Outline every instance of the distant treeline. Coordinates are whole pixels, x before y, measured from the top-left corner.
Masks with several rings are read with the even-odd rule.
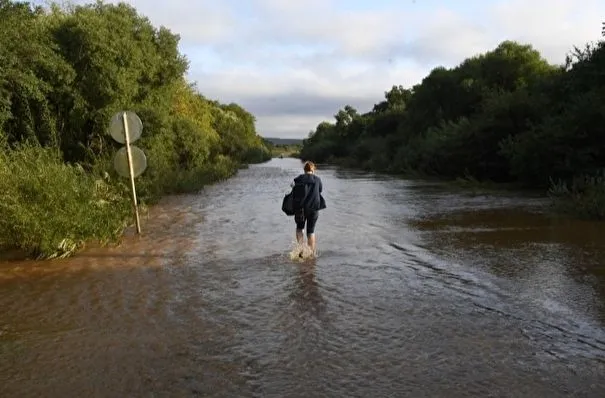
[[[242,164],[268,160],[272,154],[255,130],[255,117],[237,104],[223,104],[205,97],[184,79],[189,63],[178,51],[179,36],[164,27],[156,28],[130,5],[97,3],[64,7],[54,4],[46,8],[27,3],[0,0],[0,248],[21,250],[29,254],[45,257],[71,254],[88,239],[116,240],[132,219],[127,181],[117,176],[112,168],[112,157],[120,146],[106,133],[110,118],[116,111],[134,110],[143,122],[143,136],[135,144],[144,150],[148,159],[148,169],[137,180],[138,195],[142,203],[153,203],[163,194],[196,191],[206,184],[232,176]]]
[[[280,138],[271,137],[264,137],[263,139],[268,143],[272,144],[273,145],[302,145],[303,139]]]
[[[300,151],[302,147],[302,139],[273,138],[263,138],[265,144],[270,150],[272,154],[272,157],[297,157],[300,155]]]
[[[385,100],[374,105],[372,111],[362,114],[348,104],[335,115],[335,122],[321,122],[303,143],[300,158],[324,162],[331,162],[378,171],[439,176],[446,178],[462,178],[507,183],[547,190],[565,209],[587,217],[605,219],[605,42],[601,40],[576,49],[567,57],[565,65],[551,65],[531,46],[505,40],[492,51],[467,59],[454,68],[437,67],[418,84],[410,88],[395,86],[385,94]]]

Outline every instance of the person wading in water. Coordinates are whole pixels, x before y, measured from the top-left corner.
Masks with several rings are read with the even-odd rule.
[[[307,161],[304,165],[304,173],[294,179],[293,194],[294,209],[295,211],[294,218],[296,225],[296,237],[298,244],[302,246],[304,242],[304,236],[303,232],[306,225],[307,243],[314,256],[316,253],[316,247],[315,228],[319,215],[319,211],[326,208],[325,201],[321,195],[323,188],[321,179],[315,173],[316,166],[313,162]],[[303,256],[302,250],[299,256]]]

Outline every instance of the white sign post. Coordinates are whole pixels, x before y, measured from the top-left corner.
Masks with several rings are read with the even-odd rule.
[[[123,177],[130,178],[132,199],[136,224],[137,234],[141,233],[140,221],[135,184],[135,178],[143,173],[147,166],[146,156],[140,148],[130,144],[140,138],[142,131],[142,123],[139,118],[134,112],[127,111],[116,113],[111,120],[109,129],[110,133],[114,140],[126,146],[119,149],[114,158],[114,169]]]

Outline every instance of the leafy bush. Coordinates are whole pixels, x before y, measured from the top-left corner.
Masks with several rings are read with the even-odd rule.
[[[0,233],[0,246],[20,249],[28,254],[42,258],[62,257],[71,254],[83,245],[85,241],[92,238],[103,243],[117,239],[126,225],[125,220],[132,214],[126,186],[86,172],[80,166],[64,164],[56,149],[34,146],[21,146],[9,151],[0,151]]]
[[[597,175],[591,176],[574,177],[569,183],[559,180],[555,182],[552,181],[548,193],[555,209],[563,213],[577,216],[581,218],[603,220],[605,219],[605,170]]]

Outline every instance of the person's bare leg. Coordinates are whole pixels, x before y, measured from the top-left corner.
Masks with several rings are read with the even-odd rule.
[[[296,231],[296,239],[298,244],[300,248],[299,257],[302,257],[303,255],[304,247],[303,249],[304,241],[304,235],[303,230],[301,230],[297,228]]]
[[[296,239],[299,245],[301,245],[304,243],[304,239],[303,230],[296,229]]]
[[[308,246],[310,247],[311,251],[313,254],[314,255],[316,254],[315,250],[316,244],[316,240],[314,232],[313,234],[308,234],[307,236]]]

